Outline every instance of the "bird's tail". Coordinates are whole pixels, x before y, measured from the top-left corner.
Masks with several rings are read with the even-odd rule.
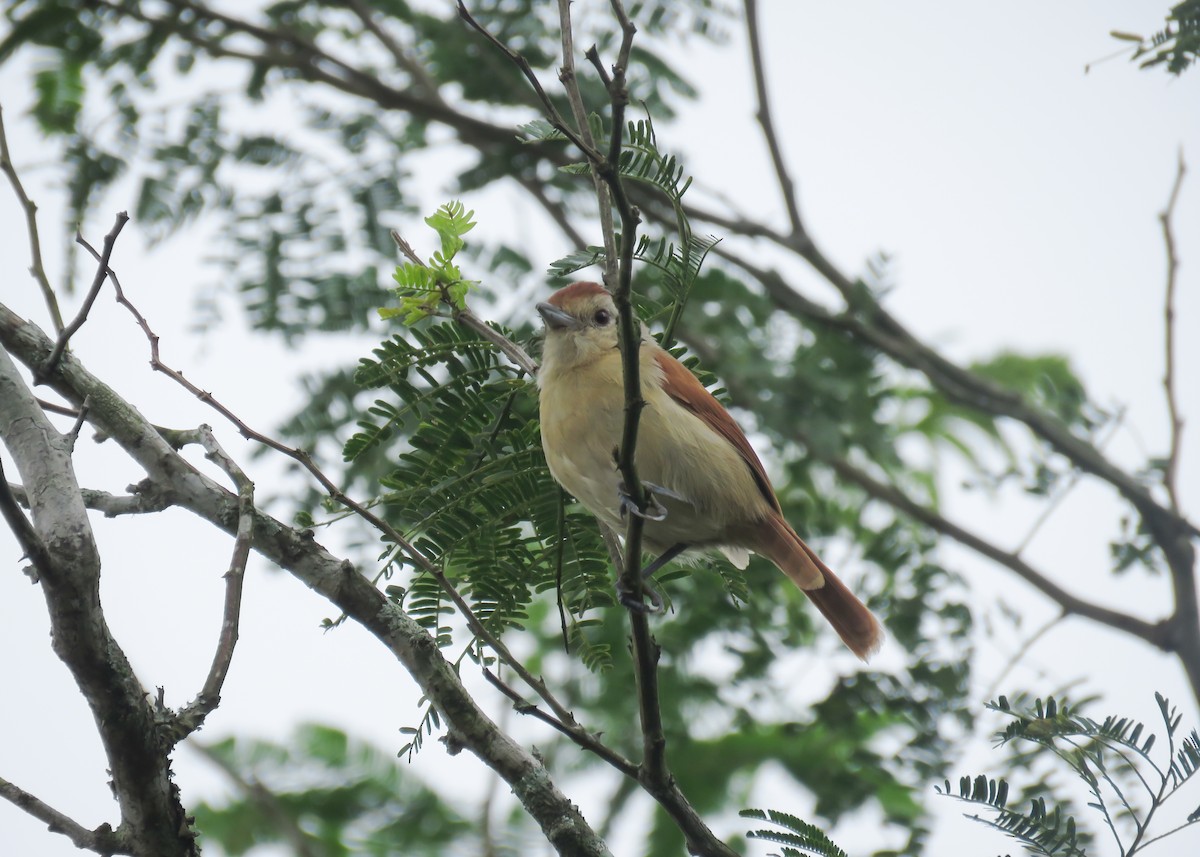
[[[881,646],[884,631],[875,616],[820,559],[781,517],[773,515],[765,520],[759,530],[760,543],[753,548],[774,563],[803,591],[837,632],[845,644],[864,662]]]

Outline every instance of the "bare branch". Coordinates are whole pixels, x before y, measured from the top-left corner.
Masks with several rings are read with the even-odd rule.
[[[40,383],[54,371],[70,339],[84,324],[106,278],[110,269],[109,264],[116,240],[129,218],[128,212],[121,211],[116,217],[114,225],[105,238],[102,253],[98,256],[99,265],[91,286],[76,317],[59,334],[54,347],[44,366],[35,373],[35,382]],[[88,247],[91,252],[96,253],[77,232],[76,242]]]
[[[0,436],[12,454],[24,484],[29,486],[32,525],[46,551],[38,570],[54,639],[54,651],[69,670],[94,717],[123,819],[139,819],[127,834],[136,853],[190,857],[198,852],[176,789],[171,788],[170,760],[161,740],[160,724],[131,665],[105,621],[99,598],[100,557],[73,467],[68,439],[56,432],[9,357],[14,354],[31,369],[44,366],[54,347],[38,330],[35,350],[19,334],[37,328],[0,306]],[[61,392],[64,387],[63,367],[76,364],[67,352],[47,381]],[[80,403],[94,391],[66,397]],[[6,494],[8,481],[0,479]]]
[[[226,587],[222,623],[214,658],[203,686],[195,701],[180,711],[175,720],[178,729],[172,737],[177,741],[199,728],[207,717],[220,703],[220,694],[231,664],[239,633],[239,621],[245,572],[252,541],[254,517],[254,484],[217,442],[209,426],[201,426],[199,432],[200,443],[206,451],[206,457],[218,465],[230,478],[237,489],[238,503],[237,529],[230,566],[224,575]]]
[[[63,329],[63,321],[56,294],[48,279],[43,262],[36,219],[37,206],[27,195],[12,162],[3,122],[3,109],[0,105],[0,171],[6,175],[24,211],[26,220],[26,230],[30,245],[31,264],[29,270],[39,286],[51,317],[55,332],[59,334]]]
[[[787,169],[771,113],[759,32],[757,0],[744,0],[745,14],[748,33],[749,48],[758,103],[757,118],[762,128],[785,205],[792,236],[806,235],[796,198],[795,185]]]
[[[1178,514],[1180,508],[1177,485],[1181,438],[1184,424],[1179,410],[1176,390],[1175,335],[1175,297],[1177,274],[1179,265],[1172,225],[1172,218],[1186,169],[1182,149],[1178,155],[1177,172],[1166,208],[1159,215],[1165,244],[1167,264],[1167,276],[1165,298],[1165,371],[1163,381],[1166,395],[1170,425],[1170,445],[1163,480],[1172,510]]]
[[[938,532],[955,540],[1010,570],[1059,605],[1067,615],[1078,615],[1137,637],[1164,651],[1171,651],[1171,644],[1165,622],[1149,623],[1130,615],[1085,601],[1069,593],[1015,554],[997,546],[953,523],[939,513],[914,501],[896,487],[884,484],[845,460],[817,456],[841,477],[860,486],[871,496],[884,502]],[[820,448],[798,431],[795,436],[814,454]]]
[[[92,851],[102,855],[131,855],[135,853],[121,835],[113,830],[107,823],[93,830],[89,830],[68,816],[48,805],[36,797],[4,779],[0,777],[0,796],[7,800],[25,812],[46,824],[50,832],[64,835],[80,850]]]

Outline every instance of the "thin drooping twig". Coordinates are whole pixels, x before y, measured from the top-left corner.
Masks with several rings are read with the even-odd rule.
[[[795,185],[787,169],[780,142],[775,129],[771,112],[759,31],[757,0],[744,0],[750,54],[758,103],[757,118],[763,131],[782,196],[784,200],[792,236],[806,235],[800,214],[795,191]]]
[[[134,853],[118,834],[106,823],[93,830],[89,830],[71,818],[5,779],[0,778],[0,796],[30,815],[46,824],[50,831],[63,834],[79,849],[90,851],[103,855],[130,855]]]
[[[222,448],[207,425],[202,425],[197,432],[197,439],[206,452],[206,457],[218,465],[230,478],[237,490],[238,502],[237,528],[230,565],[223,576],[226,584],[221,629],[210,669],[201,690],[194,701],[180,711],[175,719],[177,728],[172,736],[177,741],[199,728],[208,716],[220,704],[220,694],[231,664],[238,637],[244,578],[252,542],[254,517],[254,484],[240,467]]]
[[[1180,509],[1177,482],[1183,421],[1178,407],[1175,352],[1175,298],[1177,275],[1179,264],[1172,224],[1172,218],[1186,169],[1182,149],[1178,157],[1176,174],[1167,205],[1159,216],[1166,250],[1165,331],[1165,369],[1163,381],[1168,406],[1170,442],[1169,450],[1163,474],[1163,480],[1172,510],[1177,513]]]
[[[110,269],[109,264],[116,240],[129,218],[128,213],[123,211],[117,214],[113,227],[104,239],[103,252],[99,254],[97,270],[90,288],[76,317],[59,333],[54,348],[43,367],[38,372],[34,382],[39,382],[54,371],[70,339],[84,324],[106,278]],[[76,242],[88,246],[80,233],[76,233]],[[89,245],[88,249],[96,255]]]
[[[1004,666],[992,681],[988,690],[983,694],[984,699],[993,699],[1007,677],[1017,665],[1022,661],[1037,642],[1069,615],[1065,610],[1061,610],[1058,614],[1044,624],[1028,637],[1024,641],[1012,655]]]
[[[3,121],[3,107],[0,105],[0,171],[6,175],[24,211],[31,258],[29,271],[38,284],[50,315],[56,334],[62,332],[64,325],[56,294],[48,279],[42,257],[39,234],[36,221],[37,206],[27,195],[12,162]]]
[[[555,729],[581,747],[591,752],[626,776],[637,779],[638,769],[635,764],[606,745],[596,737],[576,723],[565,723],[529,702],[495,674],[485,668],[483,672],[487,681],[499,690],[514,703],[514,708],[518,713],[535,717]]]

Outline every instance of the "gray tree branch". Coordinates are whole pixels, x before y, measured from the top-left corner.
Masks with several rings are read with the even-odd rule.
[[[542,764],[504,732],[477,706],[431,636],[350,564],[335,557],[308,536],[256,510],[253,525],[253,548],[325,597],[376,637],[404,666],[438,710],[449,731],[450,746],[465,747],[504,778],[555,849],[562,855],[609,855],[604,844],[553,781]],[[188,509],[225,532],[237,534],[238,498],[190,465],[135,408],[89,372],[68,351],[47,383],[68,401],[79,403],[88,395],[93,401],[88,420],[122,447],[142,467],[171,503]],[[41,365],[53,345],[41,330],[0,304],[0,343],[28,366]]]

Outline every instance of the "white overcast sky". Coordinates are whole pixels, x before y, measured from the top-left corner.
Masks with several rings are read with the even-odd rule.
[[[888,307],[917,333],[963,361],[1005,349],[1068,354],[1099,403],[1128,411],[1108,450],[1125,467],[1165,452],[1168,434],[1162,385],[1164,253],[1158,214],[1166,202],[1179,152],[1196,165],[1177,204],[1175,230],[1181,261],[1177,308],[1179,395],[1187,425],[1179,484],[1184,506],[1200,516],[1200,165],[1200,69],[1177,79],[1104,57],[1120,47],[1109,30],[1147,31],[1161,25],[1167,2],[1012,2],[1004,4],[911,2],[777,3],[761,7],[775,115],[809,229],[839,266],[854,273],[879,250],[894,258]],[[398,728],[415,722],[413,687],[381,648],[353,626],[325,635],[317,626],[332,610],[297,582],[254,559],[247,579],[242,638],[221,706],[202,737],[247,734],[281,737],[296,722],[313,719],[339,724],[388,748],[399,746]],[[166,516],[98,523],[106,615],[148,689],[163,684],[171,706],[190,700],[204,679],[219,619],[228,542],[179,511]],[[51,653],[42,594],[20,573],[19,550],[6,530],[0,533],[0,774],[90,826],[116,819],[91,718],[65,670]],[[213,280],[203,229],[147,250],[135,221],[126,228],[113,261],[123,283],[163,338],[164,357],[259,428],[269,429],[300,400],[291,378],[300,368],[352,361],[370,348],[370,340],[318,340],[309,354],[249,339],[232,303],[224,325],[201,339],[188,330],[197,290]],[[658,133],[705,188],[727,194],[747,211],[783,213],[753,116],[754,98],[739,24],[724,47],[691,42],[678,58],[705,97]],[[1167,692],[1195,725],[1198,709],[1174,661],[1142,645],[1073,621],[1056,627],[1033,648],[1012,680],[1050,690],[1084,676],[1083,691],[1106,693],[1103,709],[1155,722],[1154,690]],[[1109,544],[1123,510],[1102,486],[1074,493],[1029,547],[1028,559],[1079,594],[1157,621],[1169,607],[1167,582],[1137,570],[1116,581],[1107,574]],[[267,491],[279,465],[249,458],[249,448],[211,412],[147,368],[146,344],[128,317],[105,296],[72,346],[83,361],[159,423],[178,427],[213,422],[221,439]],[[47,262],[58,275],[64,234],[53,157],[27,117],[26,63],[0,72],[0,93],[14,159],[39,206]],[[1040,508],[1017,497],[962,492],[951,477],[944,487],[945,514],[1011,548],[1027,533]],[[1005,573],[949,545],[944,559],[971,579],[981,613],[995,618],[998,596],[1026,611],[1025,635],[1055,614],[1053,606]],[[0,190],[2,301],[45,323],[31,280],[21,214],[7,186]],[[476,211],[480,238],[524,240],[544,229],[529,204],[494,191],[464,202]],[[1013,847],[958,818],[956,804],[932,799],[940,820],[931,855],[999,852]],[[0,803],[0,849],[9,854],[64,855],[78,853],[17,810]],[[83,441],[78,470],[85,485],[118,490],[141,477],[118,452]],[[484,789],[489,778],[467,754],[449,759],[434,742],[415,763],[421,775]],[[980,636],[979,703],[1022,637],[1007,629],[998,639]],[[186,802],[219,792],[221,780],[184,748],[175,765]],[[445,200],[457,162],[428,158],[420,178],[427,210]],[[124,182],[84,228],[98,243],[118,210],[135,208],[134,185]],[[835,837],[853,851],[882,846],[878,829],[862,823],[840,827]],[[954,770],[975,773],[998,758],[981,739]],[[806,815],[802,796],[762,795],[768,805]],[[1160,854],[1197,853],[1200,832],[1162,847]],[[833,297],[810,273],[796,269],[795,280],[823,300]],[[571,795],[587,813],[607,797],[582,791]],[[599,0],[579,0],[579,14],[601,14]],[[562,249],[554,238],[544,262]]]

